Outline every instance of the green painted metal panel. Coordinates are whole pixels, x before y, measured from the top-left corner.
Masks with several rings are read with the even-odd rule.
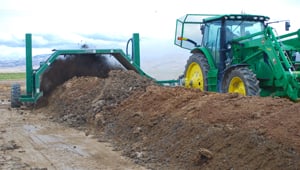
[[[217,79],[218,73],[218,69],[210,69],[207,76],[209,77],[207,77],[208,83],[208,91],[211,91],[218,92],[218,77]]]
[[[206,58],[208,62],[210,68],[208,72],[207,79],[208,86],[208,90],[211,91],[217,92],[218,90],[218,69],[217,69],[213,58],[210,52],[207,48],[203,47],[198,47],[200,48],[195,48],[190,52],[195,53],[202,53]]]

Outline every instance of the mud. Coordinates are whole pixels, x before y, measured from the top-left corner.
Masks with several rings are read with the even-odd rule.
[[[179,87],[165,87],[156,85],[151,81],[130,71],[110,71],[107,78],[93,77],[74,77],[54,90],[47,99],[48,105],[35,111],[47,114],[53,120],[85,131],[86,135],[92,134],[97,135],[100,141],[108,141],[112,143],[115,149],[120,151],[126,156],[132,159],[138,164],[145,166],[151,169],[300,169],[300,136],[299,132],[300,126],[300,103],[295,103],[283,98],[259,97],[246,97],[235,94],[224,94],[205,92]]]

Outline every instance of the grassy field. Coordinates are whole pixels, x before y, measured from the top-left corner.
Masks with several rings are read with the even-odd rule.
[[[0,73],[0,80],[19,80],[24,79],[26,78],[26,74],[24,73]]]

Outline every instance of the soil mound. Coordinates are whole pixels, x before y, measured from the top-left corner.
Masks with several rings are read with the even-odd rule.
[[[103,117],[99,115],[110,114],[111,109],[121,102],[135,91],[144,91],[146,87],[153,83],[152,80],[140,76],[136,73],[132,71],[113,70],[108,73],[107,78],[85,76],[79,77],[74,77],[55,89],[50,95],[43,99],[48,101],[42,103],[48,103],[45,112],[51,113],[54,119],[60,122],[66,123],[71,126],[81,128],[94,127],[96,122],[96,127],[101,127],[104,122]]]
[[[181,87],[165,87],[156,85],[151,81],[131,71],[114,70],[110,72],[108,78],[88,77],[75,77],[56,88],[48,98],[48,106],[44,108],[56,120],[78,128],[87,128],[94,131],[90,133],[102,133],[113,142],[114,146],[125,155],[132,158],[138,163],[153,169],[298,169],[300,165],[300,116],[300,103],[294,103],[284,98],[256,97],[246,97],[235,94],[223,94],[198,91]]]
[[[141,163],[152,163],[159,168],[168,169],[269,169],[296,169],[300,167],[300,159],[299,154],[300,148],[299,123],[300,103],[293,103],[286,99],[282,99],[254,97],[246,97],[235,94],[224,94],[201,92],[180,87],[169,87],[149,86],[144,93],[137,93],[131,96],[125,101],[113,112],[115,117],[113,129],[115,141],[119,141],[118,146],[123,150],[126,155],[137,159]]]

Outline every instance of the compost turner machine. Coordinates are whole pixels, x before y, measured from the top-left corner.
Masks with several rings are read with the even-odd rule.
[[[39,68],[33,70],[32,57],[32,34],[25,34],[26,52],[26,93],[21,95],[21,89],[19,84],[12,85],[11,92],[11,107],[19,107],[23,104],[31,104],[36,103],[41,96],[46,95],[51,92],[51,90],[74,76],[96,76],[104,78],[107,77],[110,70],[117,69],[132,70],[141,75],[147,77],[160,84],[174,84],[178,83],[178,80],[168,80],[158,81],[146,74],[140,67],[140,49],[139,34],[135,32],[132,37],[128,40],[125,53],[122,49],[91,49],[87,48],[59,50],[52,50],[54,51],[45,62],[40,63]],[[131,54],[128,53],[130,43],[131,45]]]

